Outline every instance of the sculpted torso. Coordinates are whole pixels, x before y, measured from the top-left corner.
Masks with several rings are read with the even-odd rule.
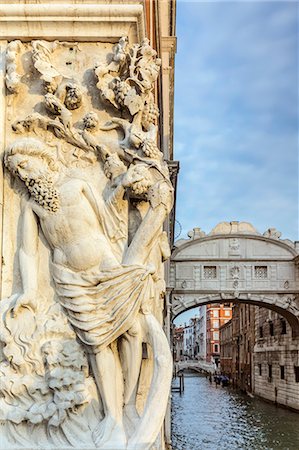
[[[104,234],[100,221],[99,208],[91,188],[88,184],[80,180],[70,180],[64,179],[61,183],[57,183],[56,187],[59,193],[60,199],[60,205],[59,210],[55,213],[51,213],[45,210],[33,200],[30,201],[32,209],[39,218],[41,228],[47,241],[51,247],[53,252],[53,262],[64,265],[76,271],[85,270],[95,267],[102,269],[118,265],[116,258],[113,255],[109,244]]]

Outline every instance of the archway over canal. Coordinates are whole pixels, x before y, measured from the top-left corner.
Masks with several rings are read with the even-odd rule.
[[[189,239],[182,239],[176,242],[170,264],[170,283],[171,293],[170,297],[172,320],[183,312],[198,306],[215,303],[245,303],[270,309],[285,317],[292,328],[294,338],[299,335],[299,243],[280,239],[281,233],[271,227],[262,236],[251,224],[244,222],[223,222],[217,225],[207,236],[198,227],[189,233]]]

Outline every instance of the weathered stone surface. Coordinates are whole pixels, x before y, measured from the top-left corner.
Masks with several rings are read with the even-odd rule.
[[[157,145],[157,120],[159,113],[153,93],[161,62],[147,40],[133,44],[124,36],[116,44],[107,43],[34,40],[30,42],[12,41],[6,46],[7,62],[5,79],[7,91],[5,167],[3,231],[4,235],[1,314],[4,325],[1,331],[3,355],[0,367],[3,377],[1,405],[4,434],[4,448],[41,447],[60,448],[151,449],[160,431],[167,405],[172,368],[168,343],[160,324],[165,290],[163,262],[170,254],[167,238],[161,227],[173,205],[173,190],[167,166]]]

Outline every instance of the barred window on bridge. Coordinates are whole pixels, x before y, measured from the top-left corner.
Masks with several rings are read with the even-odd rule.
[[[217,273],[216,266],[204,266],[203,271],[204,279],[216,279],[217,275]]]
[[[267,266],[255,266],[254,269],[254,274],[256,279],[267,279]]]

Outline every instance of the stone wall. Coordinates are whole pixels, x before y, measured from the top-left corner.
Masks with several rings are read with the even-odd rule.
[[[292,338],[292,331],[288,323],[279,315],[271,311],[261,308],[256,308],[255,325],[256,341],[253,358],[254,364],[252,378],[253,376],[254,390],[255,394],[273,402],[299,410],[299,343],[298,338]],[[297,382],[296,379],[296,370],[297,372]]]
[[[220,327],[220,366],[221,372],[231,378],[232,372],[232,348],[233,344],[232,339],[232,320],[231,320]]]
[[[299,339],[292,336],[292,329],[286,320],[278,314],[267,309],[248,305],[234,305],[233,310],[233,316],[231,321],[221,327],[220,332],[221,366],[221,371],[230,377],[233,385],[247,392],[251,392],[255,395],[278,404],[299,410]]]

